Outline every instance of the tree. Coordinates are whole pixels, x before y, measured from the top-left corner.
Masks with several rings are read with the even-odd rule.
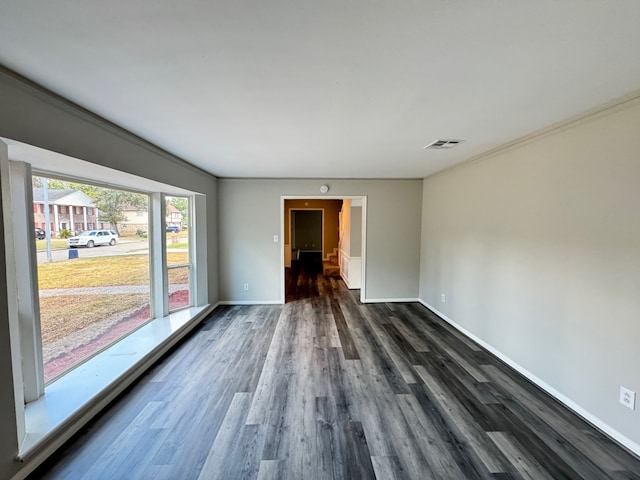
[[[147,208],[147,197],[141,194],[99,187],[90,187],[96,190],[91,193],[84,192],[91,197],[99,211],[99,221],[108,221],[114,230],[119,234],[118,228],[118,224],[126,220],[127,218],[124,212],[124,207],[131,206],[141,209]]]
[[[48,188],[52,190],[61,190],[68,189],[74,187],[70,187],[70,183],[60,180],[48,178]],[[40,177],[32,176],[32,186],[35,188],[42,188],[44,187],[42,179],[44,177]]]

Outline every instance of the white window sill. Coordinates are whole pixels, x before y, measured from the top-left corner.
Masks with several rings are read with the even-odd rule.
[[[17,459],[22,461],[33,455],[47,455],[57,448],[94,415],[111,401],[183,336],[214,309],[207,305],[173,313],[169,316],[153,320],[81,365],[47,386],[43,397],[25,406],[26,434]]]

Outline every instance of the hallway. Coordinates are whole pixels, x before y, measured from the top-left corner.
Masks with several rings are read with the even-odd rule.
[[[303,300],[310,297],[315,297],[319,295],[324,291],[324,287],[331,284],[330,279],[322,276],[323,262],[321,255],[313,253],[300,252],[299,258],[291,260],[291,268],[285,268],[285,293],[286,303],[296,300]]]

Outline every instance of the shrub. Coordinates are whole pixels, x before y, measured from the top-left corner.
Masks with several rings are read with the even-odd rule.
[[[58,233],[58,237],[61,238],[65,239],[70,237],[73,236],[71,231],[70,231],[67,229],[63,229]]]

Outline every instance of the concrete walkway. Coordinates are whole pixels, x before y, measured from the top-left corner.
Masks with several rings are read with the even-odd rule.
[[[49,289],[39,290],[39,297],[45,297],[65,296],[74,295],[111,295],[134,294],[146,294],[150,292],[150,285],[126,285],[124,286],[87,287],[81,288],[71,288]],[[188,289],[188,284],[171,284],[169,287],[169,294]]]

